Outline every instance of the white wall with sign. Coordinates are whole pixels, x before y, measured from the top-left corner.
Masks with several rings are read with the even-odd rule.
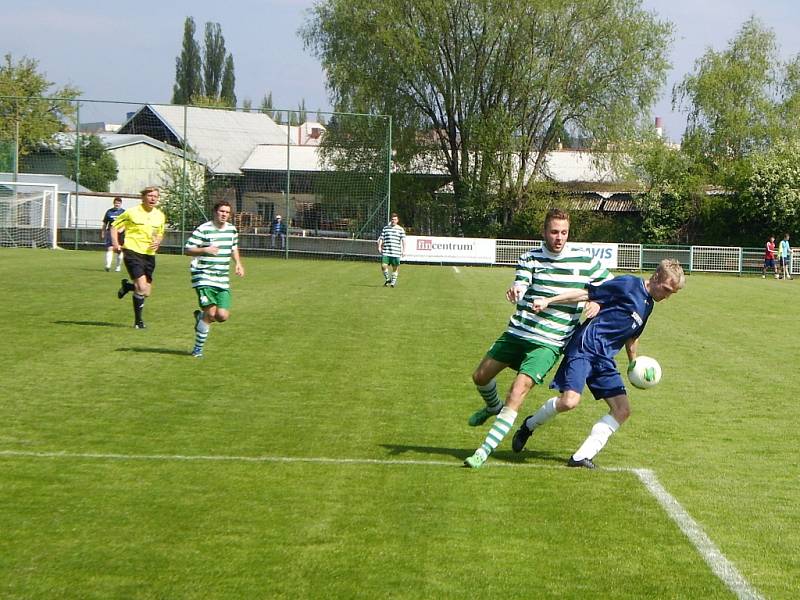
[[[495,260],[496,240],[492,239],[423,236],[406,236],[406,253],[403,258],[403,262],[422,262],[472,264],[494,264]]]

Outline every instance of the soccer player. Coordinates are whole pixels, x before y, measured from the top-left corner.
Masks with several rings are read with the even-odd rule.
[[[151,295],[153,274],[156,266],[155,255],[159,248],[163,238],[166,218],[163,212],[157,208],[160,196],[159,187],[147,187],[141,191],[141,204],[125,211],[113,221],[111,229],[112,245],[114,252],[120,252],[124,249],[124,262],[132,282],[123,278],[117,296],[121,299],[129,292],[133,291],[134,327],[143,330],[145,326],[142,316],[145,299]],[[125,230],[124,245],[120,241],[120,233]]]
[[[791,280],[790,265],[791,250],[789,242],[789,233],[785,233],[784,239],[780,242],[779,249],[781,270],[781,274],[780,278]]]
[[[590,300],[600,304],[599,313],[594,318],[583,323],[575,333],[567,346],[551,387],[559,390],[560,395],[547,400],[534,415],[527,417],[514,435],[511,449],[520,453],[533,431],[559,414],[573,409],[579,404],[584,386],[587,384],[595,399],[604,399],[611,411],[595,423],[588,437],[569,459],[567,465],[571,467],[595,468],[593,460],[606,444],[611,435],[627,420],[630,414],[630,404],[622,378],[613,359],[624,344],[631,369],[636,359],[639,338],[645,327],[656,302],[662,302],[685,286],[684,271],[675,259],[664,259],[659,264],[654,274],[646,281],[631,275],[620,276],[597,285],[591,284],[584,289],[574,289],[550,298],[537,298],[533,303],[533,312],[545,311],[551,304],[570,301]]]
[[[775,263],[775,253],[776,249],[774,241],[776,239],[771,235],[766,243],[764,259],[764,265],[762,271],[762,278],[765,278],[768,267],[774,272],[775,279],[779,278],[777,267]]]
[[[583,251],[566,248],[570,225],[569,214],[558,209],[551,209],[546,216],[543,229],[544,245],[520,256],[513,285],[506,292],[507,299],[516,305],[516,312],[511,316],[507,329],[491,347],[471,376],[486,405],[468,418],[469,426],[479,426],[492,416],[497,416],[483,443],[463,464],[470,468],[480,468],[510,431],[525,398],[534,385],[541,385],[578,323],[584,306],[576,301],[555,304],[547,310],[534,314],[531,308],[532,301],[538,297],[550,297],[573,288],[582,288],[589,283],[598,283],[613,277],[600,262]],[[504,406],[498,396],[495,376],[510,365],[518,372],[507,394]],[[587,317],[593,317],[599,307],[590,303],[584,311]]]
[[[110,271],[114,256],[113,243],[111,236],[111,225],[116,218],[124,212],[122,205],[122,199],[116,196],[113,200],[113,206],[106,211],[103,218],[100,234],[101,240],[103,240],[106,248],[105,263],[105,271]],[[117,259],[115,271],[120,272],[123,258],[122,252],[116,252]],[[124,232],[119,232],[119,242],[124,244]]]
[[[203,348],[210,332],[211,323],[227,321],[230,315],[231,299],[229,276],[231,257],[235,263],[235,273],[242,278],[245,274],[238,248],[238,233],[236,227],[229,222],[231,217],[231,204],[226,201],[218,201],[213,208],[213,219],[197,227],[185,244],[187,254],[194,257],[190,266],[192,285],[197,294],[200,310],[194,311],[195,325],[195,344],[191,355],[200,359],[203,355]]]
[[[397,213],[392,213],[389,224],[384,227],[378,239],[378,251],[382,256],[381,263],[381,267],[384,278],[384,286],[396,287],[397,282],[400,260],[405,253],[405,229],[399,225],[399,218]],[[389,274],[389,265],[392,269],[391,277]]]

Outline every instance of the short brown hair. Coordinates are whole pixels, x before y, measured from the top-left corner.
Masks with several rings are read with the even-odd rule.
[[[149,193],[153,191],[157,191],[160,195],[160,188],[156,186],[149,186],[140,191],[140,195],[143,199]]]
[[[552,220],[565,220],[569,223],[570,218],[568,213],[559,208],[550,208],[547,213],[544,222],[544,228],[546,231]]]
[[[212,207],[212,212],[216,212],[220,207],[225,206],[231,208],[231,212],[233,212],[232,206],[231,205],[229,201],[225,200],[220,200],[214,204],[213,209]]]

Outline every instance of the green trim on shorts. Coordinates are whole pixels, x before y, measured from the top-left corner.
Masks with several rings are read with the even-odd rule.
[[[527,375],[538,385],[542,384],[546,375],[555,365],[560,353],[551,348],[540,343],[527,340],[513,335],[505,331],[494,343],[488,351],[486,355],[499,362],[506,363],[520,373]]]
[[[232,303],[232,298],[230,290],[209,286],[202,286],[194,288],[198,297],[198,303],[201,308],[212,306],[216,306],[222,309],[229,310]]]
[[[399,267],[400,263],[400,257],[395,257],[383,255],[381,261],[382,264],[390,265],[395,267]]]

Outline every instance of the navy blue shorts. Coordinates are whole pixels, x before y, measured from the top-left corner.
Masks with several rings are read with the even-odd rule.
[[[589,357],[584,355],[570,356],[565,355],[562,360],[550,387],[561,392],[569,390],[582,393],[584,386],[588,386],[595,399],[600,400],[626,394],[624,383],[614,361],[604,357]]]

